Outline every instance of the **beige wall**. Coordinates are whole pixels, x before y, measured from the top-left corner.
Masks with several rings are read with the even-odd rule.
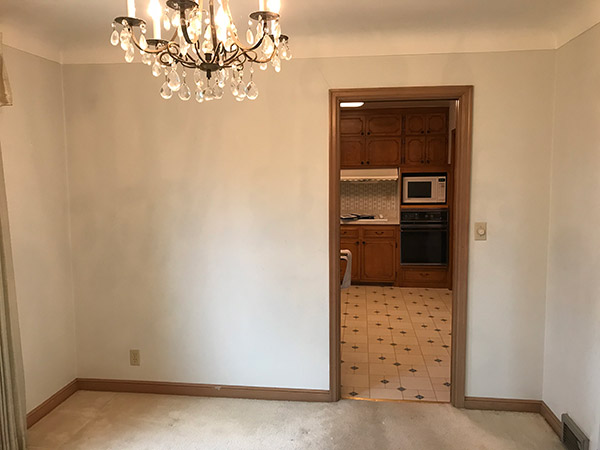
[[[600,77],[600,26],[597,26],[557,51],[556,90],[556,115],[554,125],[554,147],[552,169],[551,220],[549,250],[544,386],[543,398],[556,414],[568,412],[592,440],[591,450],[599,448],[600,414],[600,285],[599,271],[600,263],[598,225],[600,218],[600,93],[598,81]]]
[[[328,157],[328,92],[329,88],[461,84],[475,85],[472,221],[489,221],[489,241],[471,244],[469,298],[467,394],[480,396],[526,398],[541,398],[544,327],[554,51],[360,58],[299,59],[287,64],[279,75],[256,73],[261,95],[256,102],[239,104],[230,98],[203,105],[162,100],[157,92],[162,81],[153,78],[144,65],[69,65],[64,67],[72,213],[79,376],[328,389],[327,173]],[[134,369],[127,364],[129,348],[141,348],[142,366]]]
[[[5,46],[5,58],[14,96],[14,106],[0,109],[0,138],[5,175],[15,272],[27,391],[27,409],[31,410],[71,381],[76,375],[75,327],[69,232],[69,215],[62,86],[62,67],[58,64]]]

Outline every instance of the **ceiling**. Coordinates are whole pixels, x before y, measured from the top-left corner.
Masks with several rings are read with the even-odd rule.
[[[309,57],[492,51],[556,48],[600,21],[600,2],[596,0],[377,0],[360,1],[336,0],[282,0],[282,23],[285,33],[290,35],[295,56]],[[108,43],[111,19],[126,12],[126,0],[0,0],[0,28],[7,44],[66,62],[83,62],[110,59],[115,55]],[[230,7],[240,29],[244,29],[248,13],[258,9],[258,0],[230,0]],[[143,18],[149,0],[135,0],[138,10]]]

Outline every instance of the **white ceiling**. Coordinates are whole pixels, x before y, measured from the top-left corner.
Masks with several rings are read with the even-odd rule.
[[[600,21],[600,0],[435,0],[282,0],[282,22],[285,33],[290,35],[295,56],[344,56],[514,50],[556,48]],[[61,59],[67,62],[106,61],[122,56],[108,45],[111,19],[126,12],[126,0],[0,0],[0,27],[6,43],[54,59]],[[230,7],[240,29],[244,29],[248,13],[258,9],[258,0],[230,0]],[[143,18],[149,0],[136,0],[136,5]]]

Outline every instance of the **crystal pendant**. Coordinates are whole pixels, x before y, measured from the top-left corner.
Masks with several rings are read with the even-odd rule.
[[[220,86],[218,85],[213,88],[213,92],[216,99],[222,99],[224,94],[224,89]]]
[[[167,78],[170,89],[174,91],[178,91],[181,87],[181,81],[180,77],[175,68],[173,68],[169,74]]]
[[[171,98],[173,93],[169,86],[167,81],[165,81],[162,86],[160,90],[160,94],[163,99],[169,99]]]
[[[147,65],[151,65],[152,63],[152,55],[144,52],[142,53],[142,57],[141,59],[143,64]]]
[[[167,31],[169,31],[171,28],[171,22],[167,14],[164,14],[163,17],[163,28]]]
[[[278,56],[274,56],[272,60],[272,64],[274,68],[274,69],[278,74],[281,70],[281,61],[279,57]]]
[[[278,42],[281,35],[281,27],[279,22],[278,20],[275,24],[273,32],[273,35],[275,42]]]
[[[257,86],[254,81],[250,81],[246,88],[246,94],[248,99],[251,100],[255,100],[258,96],[258,90]]]
[[[148,47],[147,41],[143,33],[140,37],[139,41],[139,45],[142,50],[146,50]]]
[[[202,103],[204,100],[204,95],[202,91],[200,89],[196,91],[195,98],[198,103]]]
[[[206,101],[210,101],[214,99],[214,93],[212,88],[211,87],[207,87],[204,91],[204,97]]]
[[[125,54],[125,60],[128,64],[129,63],[133,62],[135,53],[135,48],[133,44],[131,44],[128,48]]]
[[[156,59],[152,67],[152,72],[153,76],[158,77],[161,75],[162,70],[161,65],[158,60],[159,59]]]
[[[283,60],[288,60],[288,51],[287,44],[283,44],[280,49],[279,52],[280,55]]]
[[[244,101],[245,97],[246,96],[237,96],[235,97],[236,101],[240,102]]]
[[[199,69],[195,69],[194,74],[194,80],[195,84],[199,87],[202,87],[204,83],[204,77],[203,72]]]
[[[190,89],[187,84],[188,83],[183,83],[180,89],[178,94],[180,99],[183,101],[188,101],[191,97],[192,94]]]
[[[251,30],[252,29],[248,29],[246,35],[247,42],[251,45],[255,44],[254,43],[254,36]]]
[[[231,92],[234,97],[237,97],[238,93],[238,82],[234,80],[232,80],[231,85]]]
[[[131,38],[129,33],[125,27],[121,32],[120,35],[121,46],[122,50],[127,51],[128,48],[130,43]]]
[[[241,97],[242,99],[246,97],[246,87],[242,80],[240,81],[237,87],[237,91],[238,91],[237,97]]]
[[[120,40],[119,33],[115,28],[111,34],[110,41],[113,46],[117,46],[119,43],[119,38]]]
[[[269,57],[273,54],[274,48],[274,44],[272,38],[268,35],[267,34],[263,43],[263,50],[266,56]]]
[[[217,72],[217,83],[220,88],[223,88],[225,85],[225,83],[227,75],[224,69],[222,69]]]
[[[260,70],[264,71],[266,70],[268,66],[266,62],[265,63],[261,63],[259,66]]]

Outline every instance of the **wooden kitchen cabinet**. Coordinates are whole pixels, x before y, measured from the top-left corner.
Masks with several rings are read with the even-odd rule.
[[[448,164],[448,152],[447,137],[443,136],[407,136],[405,140],[402,163],[409,166],[442,166]]]
[[[365,134],[365,117],[362,115],[352,115],[350,116],[341,116],[340,121],[340,136],[361,136]]]
[[[357,168],[364,167],[365,163],[365,139],[362,137],[346,136],[342,136],[340,140],[340,162],[342,168]]]
[[[448,113],[443,111],[437,111],[435,112],[425,112],[407,113],[405,121],[405,134],[408,135],[448,134]]]
[[[340,135],[341,169],[371,168],[413,166],[412,167],[426,166],[437,167],[448,165],[448,108],[435,108],[388,109],[380,110],[342,111],[340,118]]]
[[[367,136],[399,136],[402,132],[402,116],[399,114],[375,114],[367,116],[367,126],[366,130]]]
[[[372,137],[366,139],[366,164],[368,167],[393,166],[399,166],[401,155],[401,139],[393,137]]]
[[[353,254],[352,283],[395,283],[399,258],[398,249],[398,239],[399,233],[398,226],[376,225],[363,225],[351,226],[341,225],[341,248],[350,250]]]
[[[421,267],[413,266],[403,266],[400,271],[400,286],[411,287],[438,288],[451,288],[451,273],[447,267],[438,268],[425,266]]]

